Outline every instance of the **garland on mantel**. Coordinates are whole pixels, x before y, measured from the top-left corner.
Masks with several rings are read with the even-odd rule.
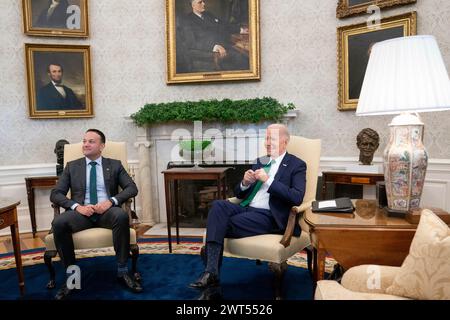
[[[219,101],[215,99],[210,100],[190,101],[180,101],[165,103],[153,103],[147,104],[137,112],[131,115],[134,122],[139,126],[151,125],[156,123],[190,121],[206,121],[233,122],[256,123],[262,121],[280,121],[285,114],[290,110],[296,109],[292,102],[285,105],[270,97],[264,97],[262,98],[236,100],[224,99]]]

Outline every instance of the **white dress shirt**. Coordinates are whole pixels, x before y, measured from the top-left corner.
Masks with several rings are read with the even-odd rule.
[[[65,91],[63,86],[61,85],[57,86],[55,82],[53,80],[52,82],[56,90],[60,93],[62,97],[66,98],[67,95]]]
[[[269,202],[270,194],[267,192],[271,185],[274,180],[274,176],[275,176],[283,159],[287,152],[284,152],[283,154],[274,159],[271,158],[271,161],[274,161],[270,167],[268,174],[269,177],[267,181],[263,183],[253,199],[250,203],[249,206],[256,208],[265,209],[270,210]],[[251,186],[243,186],[242,181],[240,187],[243,192]]]

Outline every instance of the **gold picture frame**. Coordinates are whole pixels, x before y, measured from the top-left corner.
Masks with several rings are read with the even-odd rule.
[[[381,8],[385,8],[395,6],[403,5],[412,4],[417,2],[417,0],[339,0],[337,5],[336,14],[337,18],[342,18],[354,15],[366,13],[367,9],[370,5],[375,5]]]
[[[337,30],[337,46],[338,50],[337,54],[338,66],[338,110],[343,111],[356,109],[360,92],[362,85],[372,45],[378,42],[398,37],[416,35],[417,29],[417,15],[416,11],[409,13],[382,19],[379,24],[369,26],[365,23],[358,24],[340,27]]]
[[[66,37],[77,37],[85,38],[89,36],[88,9],[88,0],[60,0],[56,6],[52,4],[52,0],[22,0],[23,22],[24,33],[31,36]]]
[[[28,88],[29,118],[73,118],[94,117],[92,97],[90,54],[90,46],[86,45],[63,45],[41,44],[31,44],[27,43],[25,46],[26,69]]]
[[[195,0],[191,3],[185,0],[166,0],[166,20],[167,84],[245,80],[260,80],[260,47],[259,24],[259,0],[244,0],[236,3],[240,6],[239,10],[229,10],[232,2],[219,0],[198,1],[205,3],[201,14],[196,15]]]

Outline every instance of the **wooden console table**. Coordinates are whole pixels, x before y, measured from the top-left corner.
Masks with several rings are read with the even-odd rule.
[[[35,204],[35,200],[34,189],[41,188],[52,188],[57,185],[58,180],[58,176],[47,176],[43,177],[26,177],[25,179],[28,198],[28,203],[32,228],[33,238],[36,234],[36,225]]]
[[[375,185],[379,181],[384,181],[384,174],[366,173],[339,172],[337,171],[326,171],[322,173],[322,199],[325,200],[327,192],[327,182],[331,182],[335,184],[341,184],[364,185]]]
[[[0,198],[0,229],[10,226],[15,259],[17,272],[19,281],[20,294],[23,295],[25,291],[24,278],[22,265],[19,233],[17,213],[17,207],[21,202],[13,200],[4,198]]]
[[[176,234],[177,244],[179,244],[179,232],[178,209],[178,180],[210,180],[217,181],[217,191],[218,198],[226,199],[226,177],[225,173],[230,167],[214,167],[195,169],[191,167],[187,168],[177,168],[173,168],[162,171],[164,175],[167,222],[169,252],[172,253],[171,230],[171,217],[174,216],[176,225]],[[173,184],[173,193],[171,187]]]
[[[324,279],[325,259],[327,252],[346,270],[354,266],[365,264],[373,264],[393,266],[400,266],[408,254],[411,243],[417,227],[417,223],[411,223],[404,219],[395,217],[388,217],[385,210],[378,207],[375,200],[353,200],[356,210],[352,213],[339,214],[335,213],[313,213],[310,209],[306,210],[303,219],[309,227],[314,251],[314,281]],[[447,212],[441,210],[436,214],[448,216]]]

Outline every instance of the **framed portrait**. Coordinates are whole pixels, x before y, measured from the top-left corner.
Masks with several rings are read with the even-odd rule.
[[[407,36],[416,35],[417,25],[417,16],[416,12],[409,13],[382,19],[379,24],[369,26],[365,23],[358,24],[340,27],[337,30],[337,47],[338,51],[337,55],[338,63],[338,110],[355,110],[357,106],[360,93],[372,46],[378,42],[394,38]]]
[[[29,113],[30,118],[62,118],[93,117],[90,57],[90,47],[83,45],[66,45],[32,44],[25,44],[26,62],[26,68],[28,87]]]
[[[23,20],[24,30],[25,34],[33,36],[73,37],[88,37],[89,33],[88,22],[88,0],[22,0]]]
[[[166,0],[166,36],[167,58],[167,84],[201,82],[243,80],[260,80],[260,50],[259,27],[259,0]]]
[[[336,15],[338,18],[342,18],[358,14],[362,14],[366,13],[369,6],[374,5],[378,6],[379,8],[383,8],[401,5],[416,3],[417,0],[338,0],[338,3],[336,11]]]

